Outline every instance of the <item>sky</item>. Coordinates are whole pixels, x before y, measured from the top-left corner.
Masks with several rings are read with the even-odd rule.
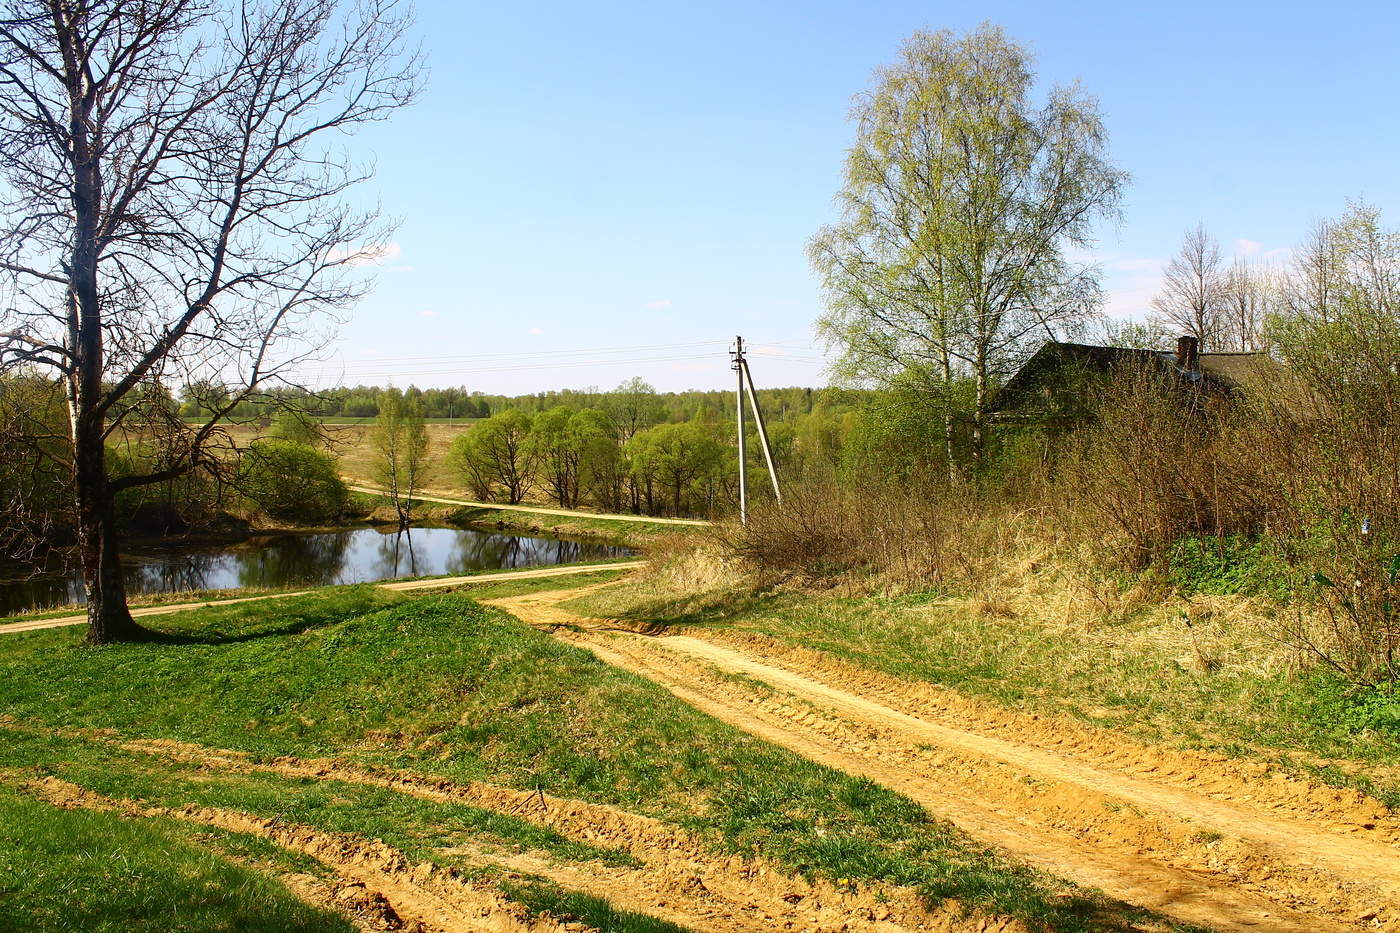
[[[1103,267],[1109,315],[1142,316],[1183,230],[1203,221],[1229,254],[1283,257],[1317,219],[1340,214],[1349,199],[1366,199],[1399,223],[1400,5],[1377,3],[1078,3],[1023,2],[677,3],[534,2],[483,4],[420,0],[414,35],[427,53],[427,84],[419,103],[355,137],[352,151],[375,162],[376,176],[363,191],[400,224],[375,271],[375,291],[354,310],[319,377],[322,382],[446,386],[510,394],[565,388],[610,387],[637,375],[663,390],[729,387],[728,345],[737,333],[752,347],[751,368],[758,385],[824,385],[826,350],[813,336],[822,296],[805,254],[806,241],[834,216],[842,161],[851,141],[850,102],[916,29],[970,30],[986,19],[1032,49],[1041,87],[1078,81],[1100,101],[1114,162],[1131,174],[1122,223],[1103,228],[1092,254]]]

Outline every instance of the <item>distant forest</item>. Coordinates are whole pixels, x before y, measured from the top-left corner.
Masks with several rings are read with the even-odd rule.
[[[589,408],[608,409],[624,398],[647,398],[657,421],[721,421],[734,419],[735,395],[733,390],[692,390],[680,392],[660,392],[636,377],[613,390],[557,390],[514,396],[490,394],[459,387],[419,389],[410,385],[404,394],[420,398],[424,416],[433,419],[482,419],[512,409],[535,415],[561,406],[574,410]],[[356,385],[312,393],[300,390],[278,392],[241,402],[232,410],[233,418],[249,419],[294,407],[320,418],[372,418],[378,416],[383,387]],[[821,407],[851,407],[868,393],[858,390],[823,388],[786,387],[756,390],[766,418],[783,422]],[[182,417],[199,418],[223,393],[209,384],[186,386],[177,397]]]

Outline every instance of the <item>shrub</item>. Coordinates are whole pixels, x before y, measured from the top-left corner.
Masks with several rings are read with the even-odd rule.
[[[334,521],[342,515],[346,507],[348,494],[344,482],[340,479],[335,458],[312,447],[287,441],[272,440],[258,442],[242,453],[237,474],[237,486],[248,501],[271,517],[287,521],[312,523]]]
[[[163,535],[183,533],[209,523],[223,515],[221,490],[217,479],[204,469],[197,469],[166,481],[124,489],[116,495],[114,505],[118,524],[126,530],[147,535]],[[146,445],[109,446],[107,453],[108,470],[113,479],[139,474],[147,474],[159,469],[163,462],[158,451]]]

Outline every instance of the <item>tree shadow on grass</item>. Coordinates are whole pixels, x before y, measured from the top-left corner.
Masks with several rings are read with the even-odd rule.
[[[207,630],[191,632],[152,631],[144,643],[168,646],[213,646],[243,643],[272,638],[278,638],[298,635],[345,621],[344,615],[333,617],[305,618],[283,624],[250,630],[236,631]]]
[[[202,645],[207,646],[235,644],[295,636],[362,617],[386,608],[388,603],[369,598],[348,604],[342,600],[332,605],[293,607],[286,602],[270,603],[266,609],[242,608],[237,614],[210,620],[201,627],[187,630],[147,630],[151,633],[144,641],[151,644],[178,646]]]
[[[668,629],[698,627],[720,627],[736,623],[751,615],[761,607],[770,607],[773,599],[771,594],[756,591],[745,593],[730,593],[711,604],[689,600],[682,602],[664,599],[648,602],[612,615],[618,621],[646,627],[645,634],[662,634]]]

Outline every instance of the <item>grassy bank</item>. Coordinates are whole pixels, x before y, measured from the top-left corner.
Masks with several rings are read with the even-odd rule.
[[[1063,715],[1140,738],[1273,762],[1341,786],[1358,787],[1400,808],[1400,698],[1355,689],[1301,658],[1269,634],[1283,608],[1265,601],[1229,596],[1180,597],[1141,581],[1122,580],[1095,591],[1050,564],[1019,563],[990,591],[939,590],[888,596],[794,589],[762,590],[734,583],[735,571],[695,569],[706,557],[676,560],[669,571],[585,596],[565,605],[585,614],[685,626],[716,626],[757,632],[832,655],[893,676],[941,685],[1015,709]]]
[[[806,761],[708,718],[657,687],[460,595],[402,598],[370,587],[348,587],[275,603],[201,610],[161,619],[165,643],[84,649],[75,630],[39,631],[0,639],[0,766],[10,783],[51,775],[112,797],[163,807],[215,806],[383,840],[418,859],[496,880],[489,853],[527,850],[582,864],[625,862],[626,854],[568,841],[507,814],[457,804],[418,800],[383,788],[266,774],[225,774],[120,747],[128,739],[172,740],[245,752],[264,762],[280,756],[328,758],[465,782],[479,780],[614,805],[694,830],[717,851],[764,855],[797,872],[853,884],[882,881],[915,887],[932,905],[952,896],[970,907],[1051,923],[1057,929],[1121,929],[1135,915],[1001,860],[894,793]],[[666,929],[643,918],[525,879],[512,892],[531,909],[563,907],[605,929]],[[19,926],[45,928],[39,898],[19,900]],[[550,580],[483,586],[480,596],[505,595],[550,586]],[[23,799],[35,827],[60,818]],[[137,820],[130,847],[146,852],[140,833],[165,829]],[[23,865],[38,855],[12,842],[6,857]],[[75,884],[83,870],[75,868],[45,884]],[[136,858],[131,868],[152,884],[160,883]],[[245,899],[255,907],[273,897],[264,893]]]

